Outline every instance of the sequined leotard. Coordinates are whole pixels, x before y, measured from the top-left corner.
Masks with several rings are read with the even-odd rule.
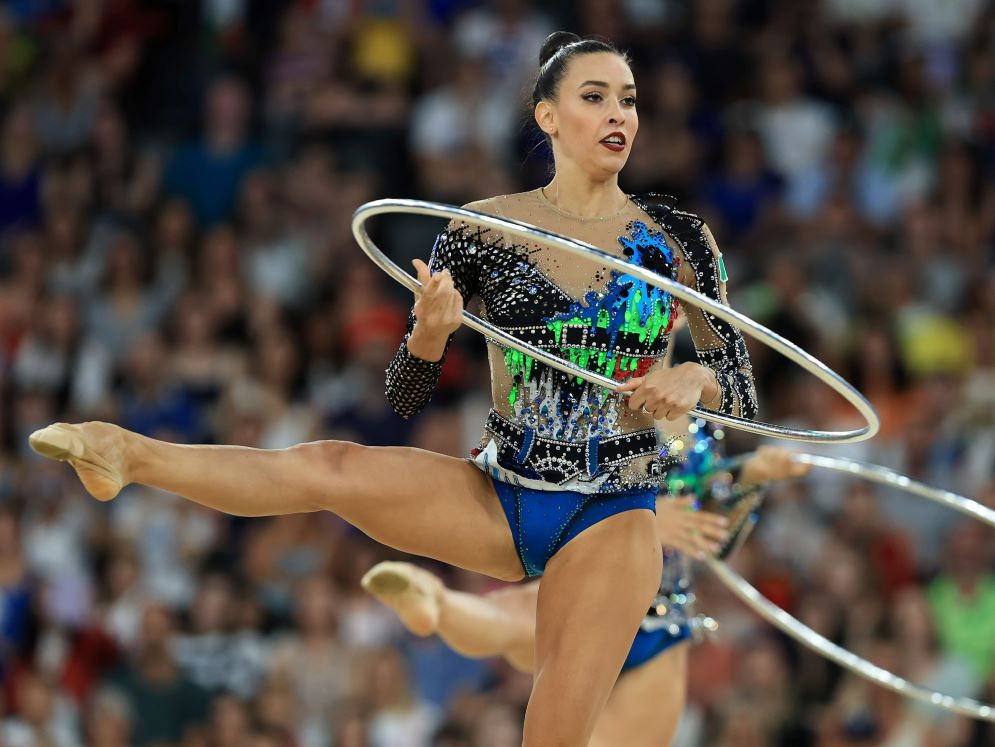
[[[568,257],[554,248],[529,244],[494,230],[454,220],[437,238],[430,265],[433,272],[448,268],[465,304],[479,297],[482,317],[522,339],[619,381],[645,373],[663,358],[667,346],[677,299],[628,275]],[[587,494],[659,489],[663,472],[670,463],[661,454],[651,415],[628,410],[621,396],[559,372],[524,355],[488,342],[494,404],[473,461],[503,482],[548,491],[571,491]],[[583,220],[560,212],[538,190],[471,203],[468,208],[529,223],[588,242],[601,249],[679,281],[724,303],[724,269],[710,232],[700,219],[654,199],[632,198],[617,214],[598,220]],[[751,368],[743,339],[734,327],[689,305],[685,310],[700,362],[715,372],[721,392],[719,411],[755,418],[757,405]],[[442,362],[426,362],[408,353],[406,337],[388,367],[386,395],[397,412],[408,418],[426,405],[438,381]],[[412,313],[408,326],[409,336],[415,321]]]
[[[661,581],[658,592],[638,631],[621,672],[640,666],[693,635],[696,628],[705,627],[705,618],[694,613],[695,594],[692,589],[690,560],[682,552],[664,547]],[[666,481],[671,496],[694,495],[699,501],[722,500],[735,494],[737,504],[756,508],[763,496],[764,486],[742,484],[739,479],[741,464],[722,459],[721,438],[714,438],[715,431],[701,420],[690,423],[687,436],[677,440],[673,448],[681,457],[681,464],[667,472]],[[732,533],[739,531],[733,522]]]

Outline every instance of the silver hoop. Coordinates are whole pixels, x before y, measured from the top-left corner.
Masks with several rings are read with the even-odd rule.
[[[748,432],[777,438],[813,442],[850,443],[872,438],[879,430],[879,418],[870,403],[851,385],[820,361],[794,344],[740,313],[673,280],[609,254],[588,244],[521,222],[444,204],[404,199],[382,199],[362,204],[353,215],[352,232],[360,246],[373,262],[401,284],[417,293],[422,284],[391,260],[374,244],[365,228],[367,219],[379,214],[402,213],[464,220],[528,240],[554,245],[570,254],[591,259],[664,290],[681,300],[704,309],[779,352],[828,385],[850,403],[866,421],[865,427],[848,431],[821,431],[792,428],[694,408],[689,415]],[[588,370],[522,341],[493,325],[464,310],[463,323],[493,341],[526,354],[556,369],[616,392],[622,383]]]
[[[946,490],[930,486],[882,466],[864,463],[844,458],[799,453],[791,455],[793,460],[800,463],[833,470],[898,489],[914,494],[958,511],[983,522],[995,529],[995,511],[973,500]]]
[[[721,581],[750,608],[770,623],[805,646],[857,675],[906,697],[937,706],[970,717],[995,722],[995,707],[969,698],[950,696],[913,683],[871,663],[825,638],[773,603],[742,577],[723,562],[714,558],[707,558],[706,563]],[[830,469],[903,490],[952,508],[995,527],[995,512],[975,501],[948,491],[932,487],[887,468],[846,459],[808,454],[794,454],[791,459],[799,463]]]
[[[804,624],[770,601],[741,576],[724,563],[713,558],[706,558],[705,562],[721,581],[750,608],[770,623],[805,646],[855,674],[903,696],[943,708],[962,715],[995,722],[995,707],[969,698],[950,696],[910,682],[866,660],[830,641]]]

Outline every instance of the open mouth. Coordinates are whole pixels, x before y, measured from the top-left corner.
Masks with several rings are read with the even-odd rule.
[[[625,136],[619,132],[614,132],[605,137],[599,142],[607,148],[616,152],[622,151],[625,149],[626,141]]]

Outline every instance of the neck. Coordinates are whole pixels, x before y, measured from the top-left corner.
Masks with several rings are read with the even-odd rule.
[[[593,218],[611,214],[618,211],[626,201],[626,196],[619,187],[616,173],[603,180],[595,180],[568,165],[557,168],[557,172],[549,184],[544,188],[547,199],[562,210],[583,218]]]

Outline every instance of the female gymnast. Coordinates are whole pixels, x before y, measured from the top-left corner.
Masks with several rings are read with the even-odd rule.
[[[597,721],[589,747],[657,747],[671,743],[684,707],[688,649],[680,644],[691,638],[698,621],[692,617],[693,600],[686,556],[715,555],[726,540],[726,519],[705,511],[691,511],[692,503],[712,492],[737,492],[738,500],[747,501],[768,482],[804,476],[811,467],[791,461],[789,450],[765,445],[731,475],[714,450],[707,459],[695,458],[668,474],[667,482],[673,496],[685,492],[685,497],[659,496],[656,507],[658,536],[663,547],[663,571],[657,596],[640,626],[606,706]],[[533,672],[535,640],[535,617],[540,581],[517,585],[479,596],[448,589],[436,575],[409,563],[389,561],[377,564],[363,577],[363,587],[394,610],[407,628],[419,636],[437,634],[453,649],[473,658],[502,656],[521,671]],[[689,454],[699,442],[715,447],[705,428],[695,427],[687,437]]]
[[[448,343],[470,298],[478,295],[488,319],[518,337],[625,382],[627,398],[564,375],[525,356],[489,344],[494,401],[481,445],[470,461],[410,448],[373,448],[342,441],[317,441],[282,450],[172,444],[144,437],[107,423],[57,424],[32,434],[31,445],[43,455],[69,461],[92,496],[109,501],[128,482],[155,486],[232,515],[258,516],[329,509],[385,545],[504,579],[546,574],[537,602],[534,688],[526,714],[523,746],[586,745],[659,581],[661,562],[653,512],[665,458],[659,455],[653,419],[678,418],[698,404],[751,418],[756,416],[755,389],[743,339],[733,327],[697,309],[686,309],[700,363],[653,369],[666,348],[673,298],[631,277],[569,261],[549,247],[525,244],[456,220],[439,235],[429,265],[414,261],[421,283],[405,338],[387,371],[387,397],[402,415],[413,416],[430,399]],[[546,40],[533,95],[535,120],[551,142],[556,173],[544,189],[477,202],[470,208],[516,218],[582,240],[676,279],[716,299],[724,300],[722,260],[704,223],[693,215],[627,196],[617,184],[637,129],[635,85],[626,57],[609,44],[559,32]]]

